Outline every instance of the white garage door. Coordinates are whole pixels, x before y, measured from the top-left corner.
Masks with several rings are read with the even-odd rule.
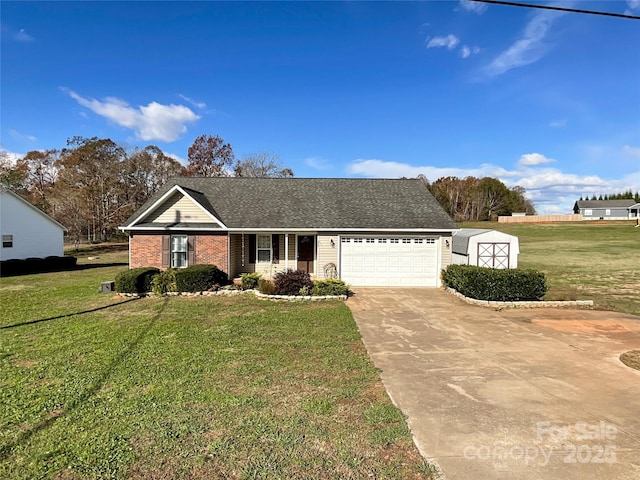
[[[346,236],[341,238],[341,256],[340,277],[346,282],[354,286],[437,286],[438,272],[438,245],[435,237],[382,237]]]

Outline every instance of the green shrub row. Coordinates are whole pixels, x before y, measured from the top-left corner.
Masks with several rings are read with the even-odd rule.
[[[442,278],[444,285],[451,288],[468,297],[480,300],[497,301],[522,301],[539,300],[545,295],[547,288],[545,274],[535,270],[513,269],[496,269],[464,265],[449,265],[442,273]]]
[[[142,267],[119,272],[115,278],[115,286],[116,292],[123,293],[137,293],[139,294],[151,291],[153,277],[160,273],[160,269],[153,267]]]
[[[349,295],[349,286],[343,281],[339,279],[330,278],[323,280],[315,280],[312,294],[315,295],[325,296],[330,295],[334,296],[339,295]]]
[[[37,258],[33,257],[25,259],[11,259],[0,262],[0,276],[4,277],[18,275],[61,271],[75,269],[77,262],[77,258],[72,256],[50,256],[43,258]]]
[[[115,279],[115,288],[118,293],[136,293],[140,294],[150,292],[161,294],[174,291],[185,292],[195,292],[206,291],[224,285],[228,276],[214,265],[202,264],[192,266],[182,269],[168,269],[163,272],[154,267],[145,267],[127,270],[119,273]]]
[[[218,286],[225,285],[228,276],[216,266],[208,264],[200,264],[181,269],[175,271],[175,276],[176,290],[180,292],[195,292],[206,291]]]

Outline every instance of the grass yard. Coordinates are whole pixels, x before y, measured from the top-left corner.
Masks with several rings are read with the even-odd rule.
[[[110,280],[126,265],[126,253],[116,249],[92,252],[101,258],[87,259],[87,252],[80,252],[81,271],[0,278],[0,478],[17,479],[52,478],[57,479],[127,478],[175,479],[254,478],[435,478],[413,444],[402,413],[392,405],[365,350],[348,308],[342,303],[276,303],[251,297],[153,298],[134,300],[96,293],[101,281]]]
[[[640,228],[634,228],[632,223],[614,224],[582,222],[577,223],[539,224],[500,224],[496,222],[462,223],[461,226],[467,228],[489,228],[518,236],[520,241],[519,267],[537,269],[545,273],[550,287],[547,297],[554,300],[577,299],[592,299],[597,308],[617,311],[640,315]]]

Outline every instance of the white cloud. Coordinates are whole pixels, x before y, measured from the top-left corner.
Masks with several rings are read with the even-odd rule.
[[[331,167],[329,161],[324,158],[320,157],[311,157],[304,160],[305,164],[310,167],[319,170],[325,170]]]
[[[540,60],[546,53],[550,47],[543,42],[554,22],[566,13],[546,10],[535,14],[526,26],[521,37],[505,50],[501,53],[485,68],[485,72],[490,76],[495,76],[500,75],[512,69],[528,65]]]
[[[37,141],[37,137],[33,136],[34,135],[23,134],[13,129],[9,129],[8,131],[11,137],[19,141],[35,142]]]
[[[0,148],[0,160],[5,160],[7,160],[10,166],[15,165],[18,160],[23,158],[26,155],[23,153],[18,153],[5,150],[1,145]],[[1,165],[2,161],[0,161]]]
[[[421,174],[425,175],[430,182],[442,177],[453,176],[461,178],[469,176],[481,177],[488,176],[498,178],[510,187],[518,185],[525,188],[528,196],[535,204],[539,213],[570,213],[574,203],[580,196],[630,190],[636,191],[640,183],[640,171],[617,179],[605,179],[597,175],[580,175],[564,172],[557,168],[541,166],[552,160],[541,154],[526,154],[521,156],[514,170],[509,170],[493,164],[483,164],[475,168],[437,167],[426,165],[416,166],[405,163],[372,159],[357,159],[347,167],[347,171],[353,175],[371,178],[397,178],[401,177],[414,178]]]
[[[636,159],[640,159],[640,147],[634,147],[629,145],[625,145],[622,149],[625,155],[632,158]]]
[[[479,15],[485,12],[488,7],[486,3],[471,1],[472,0],[460,0],[459,5],[464,10],[473,12]]]
[[[480,52],[480,48],[476,46],[472,47],[467,46],[469,45],[464,45],[460,48],[459,52],[460,56],[465,59],[472,55],[472,54],[476,54]]]
[[[554,120],[549,123],[549,126],[554,128],[558,128],[565,127],[567,124],[567,120],[565,119],[562,119],[558,120]]]
[[[529,154],[523,154],[518,161],[518,165],[525,166],[536,166],[554,162],[556,161],[538,153],[531,153]]]
[[[19,32],[15,33],[14,38],[16,41],[25,43],[29,43],[35,41],[34,37],[26,33],[25,29],[20,29]]]
[[[640,0],[627,0],[627,5],[630,11],[631,10],[640,10]]]
[[[206,103],[196,101],[182,94],[178,94],[178,96],[193,106],[199,109],[203,109],[207,107]]]
[[[187,131],[186,124],[194,122],[201,118],[185,105],[164,105],[156,102],[152,102],[145,106],[140,106],[136,109],[123,100],[115,97],[107,97],[103,101],[85,98],[71,90],[64,88],[62,90],[81,105],[121,126],[128,128],[134,131],[137,138],[146,141],[158,140],[165,142],[171,142],[177,140],[179,136]]]
[[[427,44],[427,48],[436,48],[445,47],[449,50],[451,50],[457,46],[459,42],[459,38],[452,34],[448,34],[450,35],[439,37],[434,37],[430,39]]]

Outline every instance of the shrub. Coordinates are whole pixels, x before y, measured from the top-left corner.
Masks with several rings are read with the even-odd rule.
[[[209,264],[201,264],[192,266],[182,269],[176,270],[175,275],[177,292],[197,292],[210,290],[216,285],[220,286],[226,283],[227,275],[216,266]]]
[[[72,256],[49,256],[45,258],[32,257],[25,259],[13,259],[0,262],[0,276],[5,276],[51,272],[66,270],[71,270],[75,268],[77,262],[77,258]]]
[[[306,288],[309,293],[313,289],[314,285],[308,273],[298,270],[293,270],[289,269],[285,271],[276,273],[273,278],[273,282],[275,286],[275,293],[278,295],[300,295],[301,289]]]
[[[241,275],[241,286],[243,290],[255,289],[258,286],[258,282],[261,276],[261,273],[245,273]]]
[[[538,300],[544,296],[547,290],[545,274],[535,270],[507,269],[496,269],[464,265],[450,265],[442,272],[442,278],[445,285],[456,290],[465,296],[481,300],[498,301],[515,301]]]
[[[151,267],[142,267],[123,271],[117,274],[115,278],[115,286],[116,292],[123,293],[146,293],[151,291],[152,287],[152,278],[160,272],[159,268]]]
[[[349,291],[349,286],[345,282],[339,279],[330,278],[323,280],[317,280],[314,282],[313,295],[319,295],[323,296],[328,295],[348,295]]]
[[[275,294],[275,286],[273,282],[271,280],[260,278],[258,281],[258,289],[262,294],[271,295]]]
[[[176,280],[175,269],[170,268],[162,272],[161,272],[153,277],[152,282],[152,292],[155,294],[162,295],[167,293],[176,291]]]

